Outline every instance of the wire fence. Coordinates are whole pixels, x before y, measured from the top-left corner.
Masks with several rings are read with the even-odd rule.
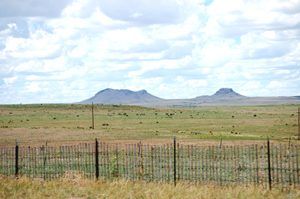
[[[83,143],[74,145],[54,147],[50,146],[33,147],[29,147],[20,146],[0,148],[0,174],[5,175],[25,176],[33,178],[41,178],[48,180],[62,177],[67,172],[78,172],[87,178],[94,179],[102,178],[106,179],[123,178],[131,180],[160,181],[176,183],[177,181],[208,182],[217,183],[221,185],[232,183],[244,183],[258,185],[263,185],[270,188],[273,186],[299,186],[299,166],[300,162],[299,151],[299,144],[275,143],[267,142],[263,144],[239,145],[217,145],[205,146],[180,144],[175,141],[162,145],[154,145],[138,143],[134,144],[115,144],[95,141],[94,143]]]

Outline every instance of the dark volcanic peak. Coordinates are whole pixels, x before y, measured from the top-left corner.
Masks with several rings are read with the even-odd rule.
[[[96,95],[102,93],[108,93],[113,92],[126,93],[135,92],[127,89],[117,89],[107,88],[105,89],[104,89],[98,92]]]
[[[113,95],[124,95],[139,94],[149,94],[146,90],[134,91],[126,89],[117,89],[107,88],[103,90],[102,90],[95,94],[95,96],[97,96],[103,94],[108,95],[106,94]]]
[[[156,102],[157,102],[163,99],[161,99],[148,93],[146,90],[134,91],[133,91],[126,89],[114,89],[108,88],[98,92],[95,96],[89,99],[82,102],[80,103],[88,103],[95,102],[93,103],[112,104],[142,104]]]
[[[222,97],[242,97],[242,95],[239,95],[241,94],[235,92],[232,88],[223,88],[219,89],[214,95],[211,96]]]
[[[143,94],[147,94],[148,92],[145,90],[141,90],[136,92]]]
[[[234,105],[262,105],[285,104],[300,104],[300,96],[288,97],[248,97],[241,95],[233,90],[232,88],[222,88],[218,90],[215,94],[211,95],[198,96],[198,97],[190,99],[163,99],[152,95],[145,90],[133,91],[126,89],[114,89],[108,88],[98,92],[96,95],[90,98],[78,103],[85,104],[91,104],[92,102],[96,104],[112,104],[133,105],[150,106],[154,107],[159,106],[178,106],[182,107],[199,106],[210,106],[217,105],[215,106]]]

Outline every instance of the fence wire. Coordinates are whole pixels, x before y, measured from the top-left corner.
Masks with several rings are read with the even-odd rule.
[[[261,144],[224,146],[214,145],[208,146],[190,145],[186,145],[174,142],[169,144],[159,145],[154,145],[138,143],[134,144],[115,144],[95,141],[95,143],[83,143],[75,145],[51,147],[52,146],[30,147],[19,146],[13,147],[6,147],[0,148],[0,174],[10,176],[15,175],[48,180],[63,177],[66,173],[73,172],[80,173],[85,177],[91,179],[101,178],[105,179],[124,178],[130,180],[161,181],[166,182],[182,181],[197,182],[211,182],[223,185],[233,183],[240,183],[269,186],[299,186],[299,167],[300,161],[298,144],[291,144],[271,143],[269,151],[266,144]]]

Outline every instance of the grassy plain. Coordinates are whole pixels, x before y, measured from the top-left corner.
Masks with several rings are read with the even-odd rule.
[[[12,178],[0,177],[0,198],[78,198],[146,198],[170,198],[174,199],[211,198],[219,199],[244,198],[250,199],[281,198],[300,198],[300,189],[294,189],[284,191],[277,188],[273,188],[272,191],[262,187],[256,187],[252,185],[246,186],[236,185],[226,186],[202,185],[183,183],[179,183],[175,188],[172,184],[162,183],[149,183],[140,181],[136,182],[131,182],[122,180],[112,181],[100,181],[84,180],[79,178],[69,179],[64,178],[64,179],[49,181],[44,181],[22,178],[17,180]]]
[[[275,140],[280,139],[296,138],[297,132],[297,105],[255,106],[196,107],[186,108],[149,108],[133,106],[122,106],[94,105],[95,121],[95,130],[91,129],[91,105],[52,104],[48,105],[40,104],[35,105],[0,105],[0,145],[11,145],[15,143],[16,139],[22,144],[41,144],[47,141],[51,143],[57,143],[93,141],[96,137],[105,140],[116,140],[123,141],[142,140],[146,142],[152,142],[168,140],[175,136],[182,141],[193,141],[213,140],[217,141],[221,138],[224,140],[238,140],[255,141],[264,140],[268,137]]]

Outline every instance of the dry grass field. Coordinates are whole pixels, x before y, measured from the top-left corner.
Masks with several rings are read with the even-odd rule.
[[[20,144],[40,145],[46,142],[54,144],[68,143],[90,141],[94,140],[96,137],[106,141],[111,141],[130,142],[138,140],[145,142],[168,142],[174,135],[183,142],[213,142],[221,139],[240,143],[245,142],[255,142],[261,140],[265,140],[268,136],[273,140],[286,140],[290,138],[296,138],[297,132],[297,105],[255,106],[242,107],[238,106],[218,107],[168,108],[162,109],[148,108],[133,106],[117,106],[95,105],[95,130],[91,129],[91,106],[87,105],[48,105],[39,104],[35,105],[0,105],[0,145],[13,145],[17,139]]]
[[[56,145],[93,142],[96,137],[99,141],[129,143],[140,141],[153,144],[170,143],[175,135],[180,143],[205,145],[218,144],[222,138],[224,144],[248,144],[260,142],[264,142],[268,136],[274,142],[291,140],[297,143],[297,105],[291,105],[234,107],[201,107],[179,108],[149,108],[133,106],[110,106],[94,105],[95,121],[95,129],[91,129],[91,105],[49,105],[37,104],[35,105],[0,105],[0,146],[13,146],[17,140],[20,145],[44,145],[47,141],[48,145]],[[97,182],[73,175],[49,181],[37,179],[30,179],[22,177],[17,180],[11,177],[0,177],[0,198],[223,198],[300,198],[300,190],[294,187],[284,190],[275,187],[270,191],[265,187],[257,187],[253,185],[229,185],[221,186],[210,184],[196,184],[179,182],[175,188],[172,184],[159,182],[127,181],[117,179]]]
[[[70,198],[74,199],[93,198],[138,198],[153,199],[164,198],[181,199],[188,198],[186,199],[202,198],[229,199],[233,198],[237,199],[241,198],[254,199],[291,198],[291,199],[300,197],[300,189],[292,189],[282,190],[279,188],[275,188],[270,191],[262,187],[257,187],[250,185],[246,186],[234,185],[221,187],[216,185],[179,183],[175,188],[173,184],[163,183],[149,183],[140,181],[134,182],[121,180],[111,181],[96,181],[80,179],[80,177],[68,176],[68,178],[64,178],[57,180],[49,181],[33,180],[25,178],[16,179],[4,177],[0,177],[0,198],[30,198],[34,199],[43,198]]]

